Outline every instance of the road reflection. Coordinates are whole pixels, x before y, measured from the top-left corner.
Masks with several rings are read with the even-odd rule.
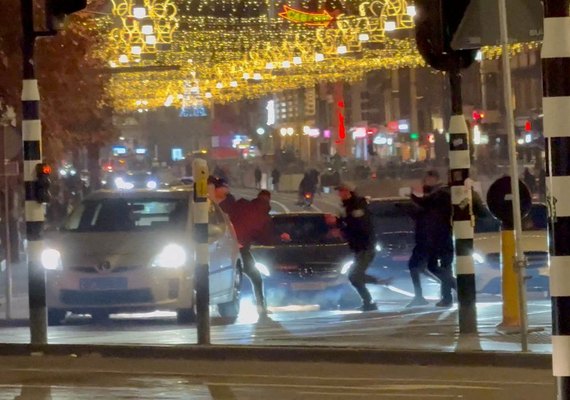
[[[52,391],[50,386],[28,386],[26,385],[21,388],[20,394],[15,397],[14,400],[52,400]]]

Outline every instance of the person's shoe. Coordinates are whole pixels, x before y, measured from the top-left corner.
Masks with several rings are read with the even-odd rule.
[[[414,298],[410,303],[406,305],[406,308],[419,307],[424,306],[429,304],[429,302],[423,297],[414,297]]]
[[[365,312],[378,310],[377,304],[374,302],[370,302],[372,303],[366,303],[362,305],[362,306],[357,309],[360,311]]]
[[[453,305],[453,300],[451,299],[443,299],[437,303],[436,304],[435,306],[437,307],[444,308],[451,308]]]

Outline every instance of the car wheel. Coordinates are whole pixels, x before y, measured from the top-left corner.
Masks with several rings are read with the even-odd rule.
[[[58,326],[62,324],[67,314],[65,310],[59,309],[53,309],[49,308],[48,311],[47,318],[48,326]]]
[[[234,323],[237,319],[239,315],[240,309],[241,292],[242,274],[238,271],[236,277],[234,281],[233,296],[231,301],[226,303],[222,303],[218,305],[218,311],[221,317],[228,320],[230,323]]]
[[[196,312],[194,308],[188,308],[186,309],[181,309],[177,310],[177,323],[180,324],[191,324],[196,322]]]
[[[110,313],[106,311],[98,310],[99,311],[94,311],[90,313],[93,322],[98,323],[105,323],[109,321],[110,317]]]

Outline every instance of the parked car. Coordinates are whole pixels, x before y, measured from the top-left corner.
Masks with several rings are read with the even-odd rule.
[[[373,264],[373,271],[382,270],[382,274],[387,274],[396,278],[394,286],[403,285],[402,290],[407,292],[410,287],[408,267],[408,262],[414,246],[414,221],[410,216],[413,205],[409,198],[401,197],[371,199],[369,205],[372,214],[378,241],[377,248],[377,255]],[[478,292],[493,294],[501,294],[501,278],[500,255],[501,248],[500,235],[500,223],[488,212],[484,215],[476,218],[474,245],[474,259],[476,274],[476,284]],[[529,214],[523,221],[523,229],[522,246],[528,261],[527,277],[527,287],[529,291],[548,292],[548,250],[546,230],[547,226],[547,209],[545,205],[540,203],[534,203]]]
[[[179,323],[191,322],[195,319],[194,305],[194,255],[191,224],[187,224],[189,199],[193,192],[189,189],[169,190],[98,191],[86,197],[65,221],[59,230],[48,235],[40,260],[47,273],[47,299],[49,324],[57,324],[64,320],[67,312],[89,314],[95,319],[107,319],[111,313],[163,310],[176,311]],[[217,205],[212,204],[209,211],[210,284],[210,304],[217,305],[221,316],[233,320],[237,318],[239,311],[241,276],[241,261],[235,233],[228,218]]]
[[[335,308],[349,302],[354,294],[347,278],[352,262],[352,255],[345,240],[331,235],[331,231],[325,220],[325,213],[306,213],[272,214],[274,234],[269,244],[252,246],[252,253],[256,262],[256,267],[263,276],[269,305],[286,305],[298,303],[318,304],[323,309]],[[282,240],[283,233],[289,234],[290,240]]]

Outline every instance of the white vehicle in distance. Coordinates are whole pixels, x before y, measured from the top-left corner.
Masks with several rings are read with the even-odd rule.
[[[68,313],[90,314],[94,320],[105,320],[112,314],[161,310],[176,311],[178,323],[189,323],[195,320],[194,287],[195,253],[192,243],[192,224],[188,222],[188,205],[192,191],[187,188],[175,190],[98,191],[85,198],[58,230],[47,235],[41,261],[47,273],[48,322],[52,325],[60,324]],[[234,322],[239,313],[242,271],[238,245],[233,228],[227,217],[218,206],[212,203],[209,210],[210,288],[210,303],[217,306],[221,316]]]

